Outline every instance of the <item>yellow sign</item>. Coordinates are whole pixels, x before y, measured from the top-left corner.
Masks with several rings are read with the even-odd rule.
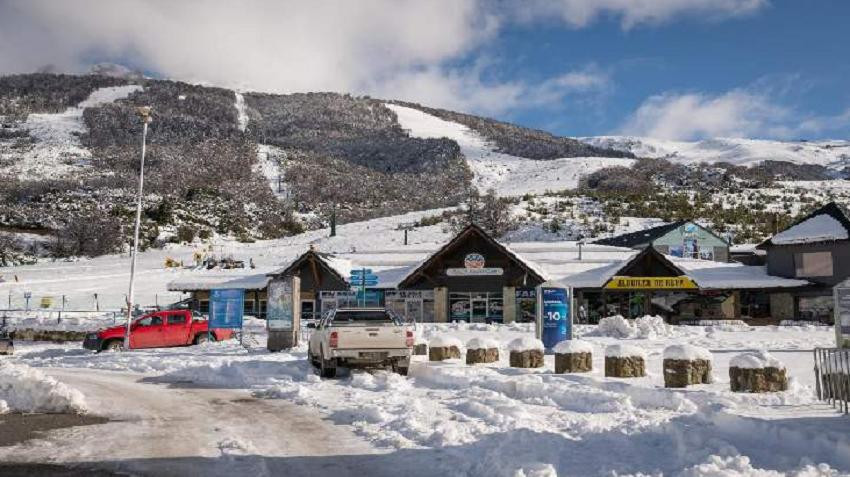
[[[605,286],[606,289],[624,290],[645,289],[699,289],[694,281],[687,276],[671,277],[642,277],[614,276]]]
[[[53,304],[53,297],[49,296],[45,296],[41,298],[40,303],[40,308],[46,309],[47,308],[51,308]]]

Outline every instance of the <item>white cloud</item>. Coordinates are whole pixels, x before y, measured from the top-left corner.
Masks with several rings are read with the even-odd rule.
[[[574,27],[583,27],[604,16],[619,17],[623,28],[628,29],[640,24],[659,24],[681,16],[698,16],[704,19],[715,20],[749,15],[768,5],[767,0],[532,0],[524,2],[517,2],[511,6],[520,21],[559,20]]]
[[[808,135],[840,130],[850,125],[850,109],[836,116],[813,116],[798,112],[792,108],[772,101],[768,95],[744,89],[737,89],[722,94],[690,93],[683,94],[669,93],[651,96],[641,104],[620,129],[619,133],[624,134],[678,140],[690,140],[717,137],[752,137],[794,139]]]

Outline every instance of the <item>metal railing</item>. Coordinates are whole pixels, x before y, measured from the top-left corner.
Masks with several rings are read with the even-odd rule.
[[[846,414],[850,414],[850,349],[834,348],[814,348],[814,369],[816,381],[816,391],[819,399],[827,401],[834,407]]]

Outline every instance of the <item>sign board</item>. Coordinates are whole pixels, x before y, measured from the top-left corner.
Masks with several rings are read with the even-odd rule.
[[[842,348],[850,348],[850,284],[846,281],[834,287],[834,312],[837,347]]]
[[[40,299],[40,308],[47,309],[47,308],[51,308],[53,305],[53,297],[49,296],[45,296]]]
[[[363,268],[359,269],[355,269],[351,270],[350,274],[353,276],[358,275],[356,276],[365,275],[369,275],[373,274],[373,270],[369,268]]]
[[[690,278],[686,276],[672,277],[645,277],[613,276],[604,287],[605,289],[622,290],[662,289],[698,289],[697,284]]]
[[[299,291],[300,285],[298,277],[285,277],[282,279],[274,279],[269,282],[267,291],[268,295],[267,306],[267,326],[269,330],[293,330],[298,328],[298,321],[299,314],[296,309],[300,303]]]
[[[486,268],[446,268],[446,275],[451,276],[501,276],[504,272],[502,268],[496,267],[490,267]]]
[[[219,328],[241,329],[243,321],[244,299],[244,289],[214,289],[210,291],[210,301],[209,324],[210,329]]]
[[[572,328],[570,309],[570,292],[565,287],[547,286],[545,284],[538,287],[538,313],[537,322],[538,334],[546,349],[551,349],[558,343],[571,338]]]

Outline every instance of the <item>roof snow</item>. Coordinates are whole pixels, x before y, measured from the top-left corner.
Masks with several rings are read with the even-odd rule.
[[[772,243],[778,245],[784,245],[827,241],[844,240],[848,239],[848,231],[839,221],[826,214],[811,217],[779,233],[771,238]]]

